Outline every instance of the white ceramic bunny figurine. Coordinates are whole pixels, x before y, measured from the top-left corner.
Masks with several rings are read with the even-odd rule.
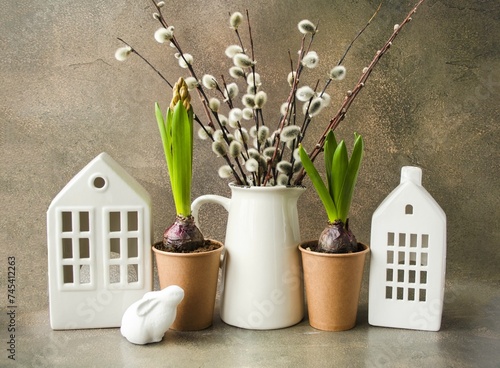
[[[161,341],[165,333],[175,320],[177,307],[184,297],[184,293],[183,289],[175,285],[171,285],[159,291],[148,292],[142,298],[131,305],[123,314],[120,332],[130,342],[136,344],[146,344]]]

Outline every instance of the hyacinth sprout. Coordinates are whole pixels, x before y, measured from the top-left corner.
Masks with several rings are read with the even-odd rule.
[[[186,83],[181,77],[173,87],[173,97],[165,116],[165,118],[158,104],[155,105],[157,121],[164,150],[167,167],[169,173],[173,197],[177,215],[174,224],[165,230],[163,238],[163,247],[167,250],[177,252],[187,252],[195,250],[204,245],[204,237],[196,226],[190,210],[191,200],[192,166],[193,156],[193,110],[191,106],[191,100]]]
[[[328,217],[329,225],[320,235],[316,251],[330,253],[350,253],[359,251],[358,244],[354,235],[348,227],[348,217],[354,191],[363,155],[363,140],[361,135],[355,134],[355,140],[353,150],[349,159],[346,146],[343,140],[337,144],[334,133],[330,129],[324,147],[324,155],[326,178],[325,184],[310,158],[302,146],[299,147],[299,153],[304,168],[311,180],[324,206]]]

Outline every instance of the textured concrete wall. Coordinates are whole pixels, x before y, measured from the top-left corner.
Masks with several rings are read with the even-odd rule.
[[[52,199],[75,174],[100,152],[106,151],[144,185],[154,199],[154,236],[159,239],[164,227],[173,221],[174,214],[162,149],[153,112],[153,103],[158,100],[164,107],[171,97],[166,87],[136,56],[120,64],[112,55],[121,44],[116,37],[123,37],[141,51],[173,81],[186,73],[178,68],[168,47],[157,44],[152,37],[158,24],[151,18],[152,6],[148,0],[83,1],[34,0],[29,2],[4,2],[0,16],[0,64],[1,194],[2,204],[0,261],[13,254],[18,260],[19,301],[45,306],[47,302],[47,256],[45,212]],[[366,153],[351,213],[351,226],[361,240],[369,242],[371,215],[381,201],[398,183],[401,165],[417,165],[423,168],[424,185],[448,215],[448,278],[457,282],[464,277],[498,282],[499,208],[499,176],[498,135],[500,83],[500,6],[497,0],[428,0],[424,4],[381,61],[337,133],[350,139],[353,130],[363,134],[366,142]],[[296,49],[299,37],[295,24],[304,17],[320,23],[320,29],[314,47],[322,59],[316,75],[321,77],[339,58],[348,42],[372,14],[378,3],[370,0],[342,1],[315,0],[311,1],[167,1],[168,15],[186,52],[193,53],[198,70],[218,76],[231,64],[223,54],[225,48],[234,38],[227,25],[228,12],[250,10],[259,70],[270,98],[267,106],[277,108],[286,95],[287,51]],[[334,112],[344,93],[354,85],[362,69],[407,13],[414,1],[385,0],[382,10],[347,58],[348,77],[332,92],[333,105],[310,131],[310,143],[321,133],[322,126]],[[197,140],[193,197],[208,193],[228,195],[227,182],[217,177],[216,171],[223,161],[216,160],[206,142]],[[326,222],[324,211],[311,187],[300,200],[302,235],[304,239],[316,238]],[[212,237],[224,239],[225,210],[209,205],[202,213],[202,230]],[[0,279],[5,281],[6,265],[0,264]]]

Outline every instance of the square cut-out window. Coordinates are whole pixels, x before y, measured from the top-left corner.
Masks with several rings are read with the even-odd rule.
[[[403,300],[404,296],[404,289],[402,287],[398,287],[397,290],[397,300]]]
[[[90,258],[90,246],[89,239],[87,238],[80,238],[79,241],[79,246],[80,258],[83,259]]]
[[[416,271],[414,270],[409,270],[409,274],[408,279],[409,283],[415,283],[416,281]]]
[[[109,215],[109,231],[112,232],[117,232],[121,230],[120,212],[110,212]]]
[[[398,251],[398,264],[405,264],[405,253],[404,251],[400,251],[399,253]]]
[[[386,299],[390,299],[394,298],[392,296],[392,292],[393,288],[389,286],[387,286],[386,289]]]
[[[410,234],[410,247],[414,248],[417,247],[417,234]]]
[[[109,280],[110,284],[120,283],[120,266],[118,265],[110,265],[109,268]]]
[[[127,271],[128,283],[133,283],[138,282],[138,265],[136,264],[129,264],[127,267]]]
[[[109,255],[110,259],[119,258],[121,253],[120,250],[120,239],[118,238],[110,238],[109,241],[110,248],[110,252]]]
[[[394,263],[394,252],[392,251],[387,251],[387,263],[390,264]]]
[[[398,246],[401,247],[405,247],[406,243],[406,234],[404,233],[399,233],[399,241]]]
[[[389,268],[386,271],[386,281],[393,281],[393,269]]]
[[[421,302],[425,302],[426,300],[426,289],[420,289],[419,292],[419,301]]]
[[[412,265],[416,265],[417,253],[415,252],[410,252],[409,255],[409,264]]]
[[[395,240],[394,233],[392,232],[390,232],[386,235],[388,235],[387,244],[389,246],[394,246],[394,238]]]
[[[136,238],[129,238],[127,239],[128,249],[128,258],[133,258],[138,257],[138,239]]]
[[[404,282],[404,270],[398,270],[398,277],[397,281],[400,282]]]
[[[422,284],[426,284],[427,282],[427,271],[420,271],[420,283]]]
[[[63,283],[66,284],[70,284],[74,283],[73,270],[73,266],[71,265],[63,265]]]
[[[62,218],[62,231],[65,232],[71,232],[72,230],[72,213],[67,211],[63,211],[61,214]]]
[[[429,235],[427,234],[422,234],[422,236],[421,241],[422,239],[421,246],[423,248],[428,248],[429,244]]]
[[[421,255],[421,263],[420,261],[421,266],[427,266],[428,264],[428,253],[424,252],[422,252]]]
[[[408,291],[408,300],[410,301],[414,301],[415,299],[415,289],[413,288],[409,288]]]
[[[90,225],[89,212],[80,212],[79,214],[80,232],[88,232],[90,229]]]
[[[89,265],[81,265],[80,267],[80,271],[79,278],[80,284],[87,284],[91,282],[90,267]]]
[[[63,238],[62,241],[62,258],[65,259],[73,258],[72,239],[68,238]]]
[[[138,212],[136,211],[129,211],[127,214],[127,221],[128,231],[137,231],[138,229]]]

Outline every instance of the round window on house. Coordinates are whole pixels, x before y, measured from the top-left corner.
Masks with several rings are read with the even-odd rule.
[[[93,184],[95,188],[100,189],[101,189],[105,186],[106,182],[104,178],[99,176],[95,178],[94,179]]]
[[[92,176],[91,175],[89,182],[90,186],[94,189],[100,191],[102,191],[106,189],[108,185],[108,182],[106,177],[100,174],[96,174]]]

